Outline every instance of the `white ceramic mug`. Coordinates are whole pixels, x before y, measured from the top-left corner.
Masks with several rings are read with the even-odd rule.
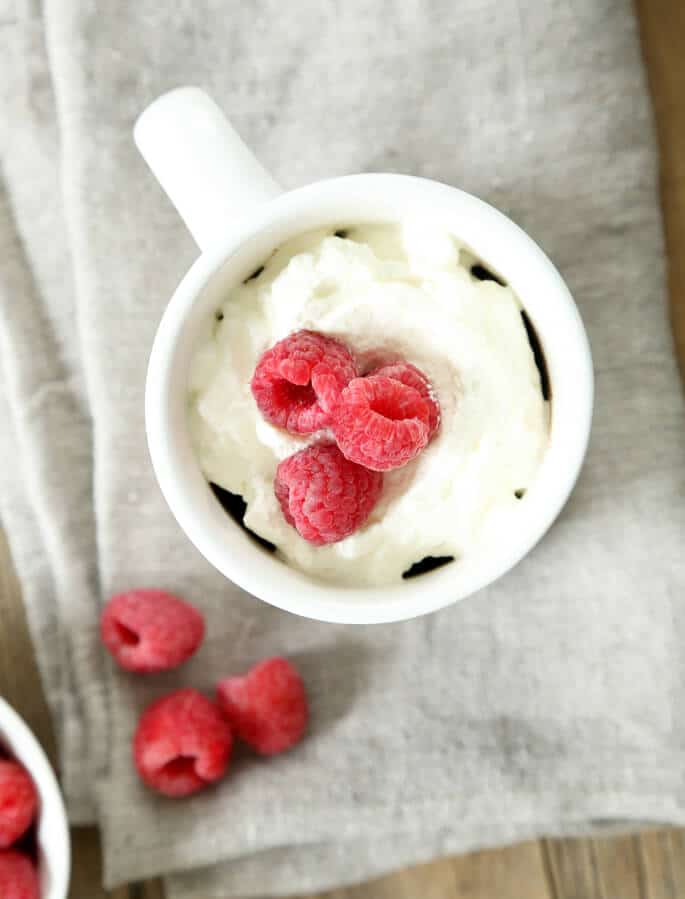
[[[144,111],[134,129],[138,147],[199,245],[201,254],[179,285],[164,314],[152,348],[146,390],[146,426],[153,465],[164,496],[181,527],[204,556],[227,577],[257,597],[283,609],[314,619],[353,623],[373,623],[406,619],[444,607],[477,591],[507,572],[536,544],[556,518],[575,484],[588,445],[593,403],[593,376],[589,345],[577,308],[561,276],[539,247],[513,222],[483,201],[450,186],[420,178],[391,174],[359,174],[319,182],[284,193],[247,149],[214,102],[198,88],[183,87],[162,96]],[[351,223],[401,221],[413,217],[439,222],[508,282],[523,304],[543,347],[551,385],[552,409],[549,447],[537,477],[520,504],[518,526],[507,543],[426,574],[383,588],[341,587],[316,581],[264,551],[223,511],[209,488],[191,448],[186,412],[189,364],[201,332],[230,289],[255,271],[276,247],[297,234],[322,226],[343,227]]]

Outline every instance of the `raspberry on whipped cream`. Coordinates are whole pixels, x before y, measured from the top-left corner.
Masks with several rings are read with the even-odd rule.
[[[440,425],[440,406],[434,390],[425,374],[413,365],[403,361],[399,361],[392,364],[385,365],[372,370],[368,376],[385,376],[399,381],[405,385],[416,390],[428,404],[429,420],[428,419],[430,441]]]
[[[344,456],[348,459],[375,471],[386,471],[402,467],[415,458],[428,443],[430,410],[428,404],[418,391],[395,379],[378,374],[352,380],[343,391],[333,414],[333,434]]]
[[[281,506],[285,520],[294,527],[303,538],[313,545],[320,546],[337,542],[351,535],[364,524],[381,494],[383,479],[382,475],[347,459],[334,443],[315,443],[281,462],[276,471],[274,487],[276,497]]]
[[[38,796],[32,780],[28,773],[18,761],[0,758],[0,850],[8,849],[21,838],[31,825],[36,815],[38,804]]]
[[[260,412],[271,423],[297,434],[313,433],[331,424],[331,414],[339,399],[341,391],[358,372],[350,349],[339,341],[314,331],[301,330],[290,335],[265,351],[260,358],[251,382],[251,389]]]
[[[11,848],[11,850],[0,850],[0,896],[4,899],[39,899],[41,892],[38,872],[32,860],[23,852]]]

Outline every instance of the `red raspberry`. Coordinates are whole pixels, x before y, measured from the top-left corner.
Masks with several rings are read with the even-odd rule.
[[[422,371],[410,363],[404,362],[397,362],[378,368],[370,373],[370,376],[383,376],[392,378],[417,391],[428,404],[429,414],[429,441],[439,426],[441,414],[440,406],[430,381]]]
[[[259,408],[266,420],[293,433],[312,433],[331,424],[330,414],[339,397],[341,390],[358,373],[351,353],[343,343],[313,331],[301,330],[280,341],[262,355],[257,365],[251,384],[252,393]]]
[[[188,688],[170,693],[149,706],[141,716],[133,742],[134,763],[143,781],[154,790],[171,797],[181,797],[197,792],[220,778],[227,768],[232,746],[231,730],[217,706],[196,690]]]
[[[382,476],[346,459],[333,443],[319,443],[310,446],[282,461],[277,468],[274,489],[286,520],[293,525],[304,539],[316,545],[329,544],[343,539],[353,533],[365,522],[379,497],[382,486]]]
[[[15,761],[0,759],[0,849],[6,849],[13,845],[28,829],[35,817],[37,805],[37,793],[32,780],[22,765]],[[0,897],[4,895],[0,889]]]
[[[39,879],[35,868],[30,859],[22,853],[14,850],[0,851],[0,898],[5,899],[40,899]]]
[[[301,677],[291,663],[282,658],[270,658],[256,665],[245,676],[224,678],[217,686],[218,701],[236,734],[262,755],[272,755],[289,749],[300,740],[304,732],[308,717],[307,699]]]
[[[418,391],[393,378],[379,375],[353,379],[343,391],[334,413],[333,432],[339,447],[346,458],[375,471],[385,471],[403,466],[416,456],[427,444],[429,437],[430,410],[427,402]]]
[[[104,644],[121,667],[129,671],[144,673],[157,672],[175,668],[191,656],[198,648],[204,636],[204,621],[200,612],[183,600],[161,590],[149,589],[139,589],[113,596],[104,608],[101,619],[101,637]]]

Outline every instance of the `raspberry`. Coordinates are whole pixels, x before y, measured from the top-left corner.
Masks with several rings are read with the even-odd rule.
[[[0,851],[0,898],[5,899],[40,899],[39,879],[35,868],[30,859],[22,853],[14,850]]]
[[[196,690],[188,688],[175,691],[152,703],[142,714],[135,735],[133,745],[134,762],[143,781],[154,790],[171,797],[181,797],[197,792],[220,778],[227,768],[232,746],[231,730],[217,706]]]
[[[412,364],[405,362],[399,362],[387,365],[370,372],[370,376],[383,376],[392,378],[417,391],[428,404],[429,414],[429,441],[439,426],[441,414],[440,406],[433,390],[432,384],[423,372]]]
[[[217,686],[218,701],[236,734],[262,755],[272,755],[290,748],[301,739],[307,723],[308,711],[306,696],[302,679],[291,663],[282,658],[270,658],[256,665],[245,676],[224,678]]]
[[[28,829],[35,817],[37,805],[37,793],[32,780],[22,765],[15,761],[0,759],[0,849],[6,849],[13,845]],[[0,890],[0,897],[4,895]]]
[[[177,667],[196,651],[204,637],[204,620],[199,611],[183,600],[161,590],[149,589],[138,589],[113,596],[104,608],[101,619],[101,637],[104,644],[121,667],[129,671],[144,673],[157,672]]]
[[[278,342],[261,356],[251,382],[252,393],[259,408],[266,420],[293,433],[308,434],[328,426],[331,420],[330,414],[338,399],[342,388],[357,375],[356,365],[348,348],[341,342],[313,331],[301,330]]]
[[[339,447],[346,458],[375,471],[385,471],[403,466],[416,456],[428,443],[430,414],[428,402],[416,390],[393,378],[376,374],[352,380],[343,391],[334,413],[333,432]]]
[[[365,522],[379,497],[382,486],[382,476],[346,459],[333,443],[319,443],[310,446],[282,461],[277,468],[274,489],[286,520],[293,525],[304,539],[316,545],[329,544],[343,539],[353,533]]]

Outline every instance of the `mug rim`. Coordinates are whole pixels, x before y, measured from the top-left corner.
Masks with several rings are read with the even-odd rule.
[[[149,450],[157,480],[174,517],[193,544],[224,576],[258,598],[287,611],[317,620],[345,623],[377,623],[404,620],[437,610],[479,591],[515,566],[539,541],[563,509],[580,472],[589,441],[594,393],[591,353],[587,336],[574,300],[557,269],[531,237],[505,215],[473,195],[436,181],[407,175],[374,173],[343,176],[318,182],[282,194],[260,206],[221,241],[201,254],[181,281],[165,309],[154,340],[148,368],[145,398],[145,416]],[[526,277],[539,282],[552,305],[546,314],[559,316],[560,360],[552,359],[557,379],[573,371],[573,381],[564,377],[566,410],[554,398],[551,432],[562,426],[563,435],[547,449],[540,469],[554,469],[545,480],[545,497],[529,498],[521,506],[521,526],[494,562],[484,565],[466,558],[459,561],[460,583],[457,588],[452,564],[414,579],[380,587],[348,587],[316,580],[255,547],[232,521],[233,533],[223,525],[228,517],[215,501],[204,478],[205,497],[198,495],[196,474],[189,467],[200,468],[179,439],[179,407],[172,402],[180,384],[175,362],[194,307],[222,268],[236,261],[247,245],[269,231],[302,220],[304,224],[289,228],[289,237],[315,228],[316,207],[332,209],[353,197],[373,205],[374,193],[388,202],[410,203],[420,195],[423,203],[448,208],[479,229],[486,241],[499,241],[500,257],[519,269],[521,255],[525,260]],[[531,309],[503,265],[489,255],[478,255],[496,271],[503,271],[527,314]],[[539,327],[539,317],[530,316],[544,346],[552,330]],[[453,230],[455,238],[474,249],[468,235]],[[342,215],[338,223],[370,220]],[[384,215],[375,220],[396,221],[402,216]],[[336,219],[324,216],[329,225]],[[286,235],[271,246],[289,239]]]

